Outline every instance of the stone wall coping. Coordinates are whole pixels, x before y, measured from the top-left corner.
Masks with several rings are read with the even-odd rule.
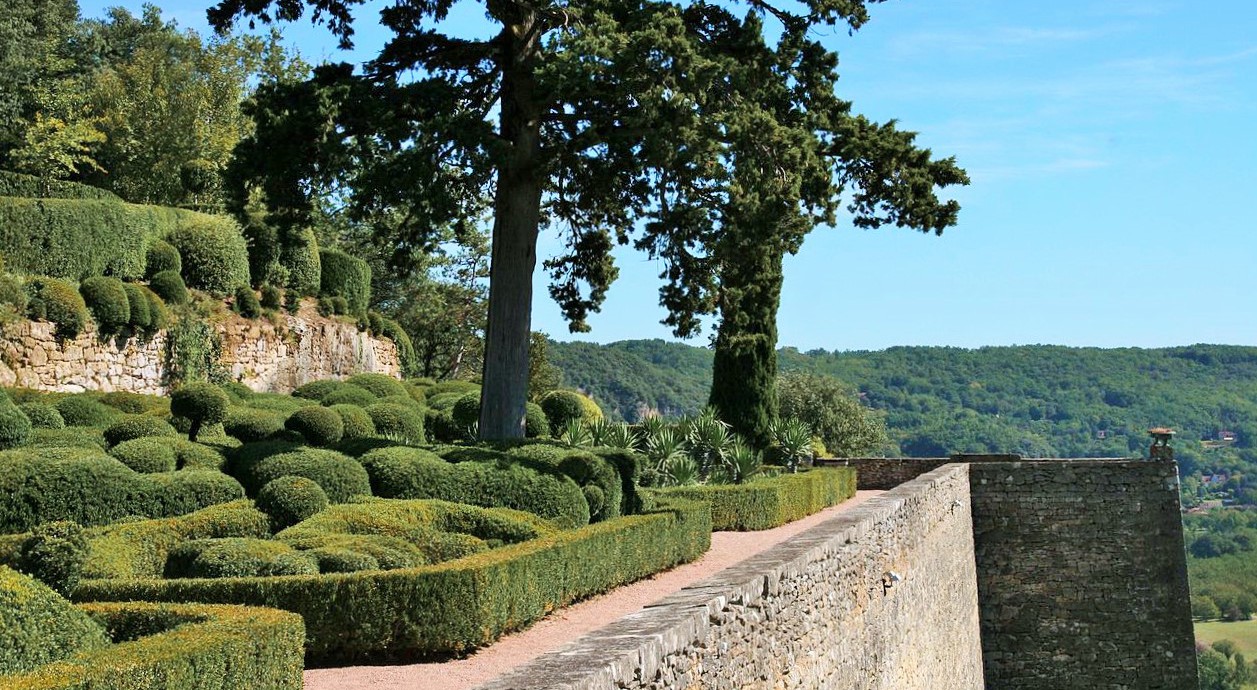
[[[899,512],[911,498],[968,470],[964,463],[949,463],[874,497],[782,543],[666,597],[478,687],[477,690],[541,690],[557,688],[592,690],[618,686],[616,681],[653,676],[661,660],[706,637],[709,626],[729,604],[752,606],[765,596],[775,595],[777,585],[826,555],[857,541],[879,522]]]

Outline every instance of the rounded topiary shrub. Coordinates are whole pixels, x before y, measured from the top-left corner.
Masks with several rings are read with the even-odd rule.
[[[212,384],[199,382],[187,384],[175,391],[171,397],[171,413],[176,416],[186,418],[192,422],[188,433],[190,440],[195,441],[203,426],[220,423],[225,419],[230,401],[222,390]]]
[[[292,395],[296,397],[311,400],[320,401],[329,394],[345,385],[342,381],[331,379],[312,381],[302,385],[293,391]]]
[[[344,425],[340,416],[337,412],[327,408],[311,406],[302,408],[294,412],[285,423],[285,428],[298,433],[310,444],[316,446],[329,446],[339,441],[344,433]]]
[[[150,279],[160,272],[171,271],[177,274],[182,273],[182,262],[178,250],[169,243],[159,239],[151,245],[146,254],[146,264],[145,277]]]
[[[79,581],[89,551],[87,539],[81,526],[71,521],[54,521],[37,526],[21,544],[19,558],[19,567],[21,571],[41,581],[63,596],[68,597]]]
[[[356,385],[346,384],[329,393],[321,400],[322,405],[327,406],[347,404],[365,407],[378,402],[377,397],[369,391]]]
[[[63,339],[74,339],[85,328],[90,318],[86,304],[78,289],[68,282],[51,278],[40,277],[31,282],[32,296],[31,305],[33,312],[38,302],[38,318],[43,318],[55,324],[57,336]]]
[[[80,292],[101,333],[111,334],[116,333],[130,323],[130,311],[128,295],[123,282],[115,277],[92,277],[83,280],[80,285]]]
[[[549,421],[551,434],[557,437],[570,421],[583,419],[585,411],[584,406],[581,401],[582,396],[572,391],[559,390],[549,392],[543,397],[540,404],[544,413]]]
[[[376,428],[370,416],[365,409],[357,405],[347,404],[335,404],[329,408],[341,416],[344,431],[341,439],[350,440],[370,437],[376,435]]]
[[[45,584],[0,564],[0,675],[23,673],[69,657],[79,652],[103,648],[110,643],[102,627],[83,611],[77,608]]]
[[[9,449],[24,445],[30,438],[32,431],[32,424],[30,420],[22,410],[11,402],[6,400],[0,407],[0,449]]]
[[[421,412],[412,407],[394,403],[377,403],[367,407],[366,410],[374,425],[377,434],[392,439],[404,442],[417,444],[425,442],[424,427],[424,418]]]
[[[350,313],[350,309],[348,301],[344,297],[338,296],[334,296],[329,298],[328,298],[331,309],[331,313],[337,315],[345,315]]]
[[[150,278],[149,288],[166,303],[178,305],[187,304],[189,297],[187,288],[181,276],[173,271],[161,271]]]
[[[171,319],[169,311],[165,303],[161,297],[148,286],[138,286],[148,304],[149,320],[148,331],[153,332],[165,329],[171,324]]]
[[[438,410],[451,411],[456,402],[468,393],[465,392],[455,392],[433,393],[429,391],[426,404],[428,408]]]
[[[177,456],[174,444],[171,439],[158,436],[131,439],[114,445],[110,450],[110,454],[131,469],[140,473],[174,472],[177,468]]]
[[[285,418],[283,414],[262,410],[236,407],[230,409],[223,423],[224,430],[226,434],[246,443],[264,440],[270,437],[284,429]]]
[[[323,547],[310,550],[306,552],[317,560],[320,573],[324,574],[333,573],[345,573],[380,569],[380,565],[376,558],[368,554],[341,548]]]
[[[103,404],[129,414],[142,414],[156,412],[168,412],[170,407],[167,399],[159,396],[136,393],[128,391],[113,391],[100,396],[99,401]]]
[[[215,470],[188,470],[174,472],[137,475],[150,495],[151,513],[154,517],[183,515],[206,507],[244,498],[245,493],[241,484],[232,477]]]
[[[19,406],[30,421],[33,428],[56,429],[63,429],[66,425],[62,416],[54,406],[43,403],[26,403]]]
[[[550,428],[549,421],[540,405],[529,402],[526,403],[525,434],[527,438],[548,438],[550,435]]]
[[[246,286],[240,286],[235,289],[234,304],[234,310],[244,318],[255,319],[261,316],[261,305],[256,295],[250,287]]]
[[[345,382],[366,389],[378,398],[385,398],[391,396],[408,396],[407,387],[399,380],[386,374],[378,373],[360,373],[349,377]]]
[[[425,425],[425,431],[433,441],[444,443],[452,443],[465,439],[467,429],[458,425],[453,419],[450,410],[426,409],[424,413]]]
[[[229,381],[220,385],[220,386],[232,402],[241,402],[246,401],[253,397],[254,391],[244,384],[238,381]]]
[[[286,476],[299,476],[312,480],[322,488],[331,502],[342,503],[355,495],[371,495],[371,483],[366,471],[358,461],[343,454],[329,450],[305,448],[289,452],[272,455],[261,460],[248,469],[245,484],[253,491],[257,491],[271,481]]]
[[[151,330],[152,322],[151,305],[141,286],[129,283],[124,285],[129,306],[130,317],[129,324],[134,330],[146,332]]]
[[[30,299],[24,283],[21,278],[6,274],[0,273],[0,307],[4,307],[5,316],[21,317],[27,314]]]
[[[281,289],[269,284],[263,284],[260,290],[260,305],[263,309],[276,310],[281,309],[284,305],[284,297]]]
[[[275,561],[282,558],[292,558],[296,553],[290,546],[278,541],[238,537],[193,540],[176,546],[168,553],[165,574],[169,578],[224,578],[253,577],[271,574],[275,568]],[[291,564],[285,564],[283,568],[291,568]]]
[[[469,429],[478,423],[480,412],[480,393],[472,392],[461,397],[454,405],[450,411],[455,424],[464,429]]]
[[[67,426],[78,426],[105,427],[118,419],[122,413],[115,409],[106,405],[87,395],[78,394],[65,397],[56,402],[55,406]]]
[[[321,276],[320,295],[328,297],[340,297],[346,300],[349,313],[365,315],[370,298],[371,270],[366,261],[337,250],[320,250]]]
[[[312,229],[307,228],[295,233],[282,245],[279,262],[288,272],[287,286],[301,296],[313,296],[318,294],[321,282],[321,259],[316,236]]]
[[[246,285],[250,282],[248,253],[245,239],[234,221],[224,217],[206,217],[192,220],[170,234],[168,240],[179,252],[183,266],[182,274],[189,286],[220,296],[228,294],[238,285]]]
[[[117,422],[105,429],[104,436],[106,443],[111,447],[126,441],[150,436],[163,437],[171,437],[177,434],[175,428],[165,421],[156,417],[148,415],[133,415]]]
[[[328,496],[320,486],[312,480],[302,476],[284,476],[268,482],[258,493],[256,503],[258,509],[267,514],[276,530],[280,530],[304,520],[326,508],[329,504]]]

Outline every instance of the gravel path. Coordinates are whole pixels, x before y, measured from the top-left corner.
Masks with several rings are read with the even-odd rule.
[[[481,684],[544,653],[557,649],[575,639],[767,549],[881,493],[877,491],[859,491],[852,499],[805,518],[774,529],[755,532],[715,532],[712,537],[712,548],[698,560],[555,611],[529,628],[506,636],[465,658],[436,663],[424,663],[388,666],[361,666],[307,670],[304,675],[305,690],[465,690]]]

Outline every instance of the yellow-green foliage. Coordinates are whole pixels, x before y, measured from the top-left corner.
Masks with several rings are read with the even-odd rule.
[[[315,576],[202,580],[88,581],[80,584],[75,597],[87,600],[194,601],[266,604],[302,614],[307,628],[307,658],[314,663],[459,652],[489,643],[509,631],[522,628],[554,609],[697,558],[710,547],[710,509],[702,503],[678,501],[659,512],[616,519],[575,530],[560,532],[440,564],[407,569]]]
[[[108,642],[103,629],[91,619],[43,583],[4,566],[0,566],[0,687],[12,687],[3,681],[3,674],[25,672],[42,665],[60,660],[82,651],[104,647]]]
[[[209,507],[180,517],[120,523],[89,530],[89,555],[83,571],[83,578],[124,578],[161,578],[169,550],[183,541],[197,539],[237,537],[269,537],[270,518],[255,508],[251,501],[240,500]]]
[[[0,676],[0,686],[12,690],[239,690],[299,690],[302,686],[302,647],[304,639],[301,617],[272,609],[220,606],[131,603],[80,604],[79,609],[108,629],[118,644],[82,653],[23,675]]]
[[[108,200],[62,199],[25,199],[0,196],[0,250],[9,269],[35,275],[43,275],[77,280],[93,276],[109,275],[128,280],[144,278],[147,261],[147,250],[156,241],[186,226],[194,224],[235,225],[228,220],[180,209],[130,204]],[[243,250],[243,239],[236,228],[234,232]],[[247,259],[242,271],[247,280]]]
[[[850,498],[856,492],[856,478],[853,468],[841,467],[837,468],[818,468],[806,472],[755,479],[745,484],[735,485],[712,485],[670,488],[651,491],[658,498],[682,498],[702,501],[711,505],[714,529],[725,531],[747,531],[769,529],[802,518]]]

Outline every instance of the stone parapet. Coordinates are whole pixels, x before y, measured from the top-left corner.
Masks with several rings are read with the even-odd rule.
[[[904,690],[972,690],[983,687],[966,466],[952,465],[936,470],[854,508],[782,544],[631,615],[483,686],[481,690],[726,688],[894,688]]]

